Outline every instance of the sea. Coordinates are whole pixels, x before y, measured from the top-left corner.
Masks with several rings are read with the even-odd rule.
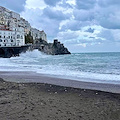
[[[60,78],[69,79],[80,81],[90,82],[105,83],[109,83],[120,84],[120,52],[114,52],[94,53],[73,53],[69,55],[46,55],[37,50],[33,50],[35,51],[28,51],[25,53],[19,54],[21,55],[17,57],[5,58],[0,58],[0,71],[31,71],[45,75],[52,76]]]

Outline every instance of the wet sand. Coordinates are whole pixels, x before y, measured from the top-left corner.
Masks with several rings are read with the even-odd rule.
[[[19,71],[15,72],[5,71],[1,72],[0,70],[0,77],[6,80],[6,81],[19,82],[17,83],[22,82],[26,83],[31,82],[44,83],[56,85],[68,87],[79,88],[85,89],[98,90],[108,92],[116,93],[120,93],[120,82],[117,84],[100,83],[87,82],[83,82],[85,81],[81,79],[80,81],[75,80],[65,79],[54,77],[53,77],[49,75],[40,74],[33,72],[26,71],[26,72]]]
[[[78,81],[73,81],[69,80],[67,81],[62,79],[49,77],[40,75],[42,76],[41,77],[38,75],[34,76],[34,74],[27,74],[26,72],[22,73],[22,72],[18,74],[16,71],[13,76],[13,72],[0,72],[0,77],[5,79],[5,80],[0,79],[0,119],[3,120],[119,120],[120,118],[120,96],[119,92],[117,93],[110,93],[112,92],[108,88],[109,92],[105,92],[104,93],[105,89],[101,90],[103,91],[86,89],[88,87],[92,87],[92,83],[90,83],[91,85],[86,85],[89,84],[89,83],[81,82],[80,81],[78,86]],[[110,87],[115,91],[114,92],[120,89],[119,85],[111,85]],[[99,90],[102,85],[104,87],[102,88],[107,88],[108,86],[106,87],[102,84],[99,85],[94,83],[95,84],[93,86],[98,86]],[[84,88],[80,89],[80,82]],[[17,80],[17,82],[7,82],[10,81],[14,81]],[[53,85],[53,83],[56,84],[61,84],[59,85]],[[33,82],[35,78],[36,82]],[[54,81],[58,79],[58,82]],[[25,83],[19,83],[20,81]],[[42,84],[42,79],[44,81]],[[46,83],[49,81],[51,83]],[[75,86],[77,88],[72,88]],[[65,87],[65,86],[69,86],[70,87]],[[85,85],[87,86],[85,89]]]

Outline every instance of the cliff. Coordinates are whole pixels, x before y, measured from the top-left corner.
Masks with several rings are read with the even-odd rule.
[[[51,43],[48,43],[45,41],[40,39],[39,41],[38,39],[34,45],[33,44],[34,48],[34,49],[38,49],[38,50],[47,54],[54,55],[70,54],[71,54],[65,46],[64,48],[64,45],[60,43],[57,39],[53,41],[55,42]]]

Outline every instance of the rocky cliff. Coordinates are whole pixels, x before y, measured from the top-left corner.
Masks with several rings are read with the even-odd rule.
[[[56,55],[69,54],[71,54],[65,46],[64,48],[64,45],[60,43],[57,39],[53,41],[55,42],[51,43],[48,43],[45,41],[40,39],[39,41],[38,39],[34,45],[34,49],[37,49],[41,51],[42,52],[47,53],[45,54]]]

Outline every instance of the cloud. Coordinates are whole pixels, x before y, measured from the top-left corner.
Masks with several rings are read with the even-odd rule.
[[[54,6],[59,2],[62,0],[44,0],[45,3],[50,6]]]
[[[70,14],[65,14],[61,11],[59,10],[55,10],[49,7],[48,7],[44,9],[43,12],[44,16],[46,16],[51,19],[62,20],[69,19],[70,18]]]
[[[82,25],[82,22],[75,20],[69,20],[71,21],[67,20],[69,21],[65,22],[66,23],[61,26],[61,31],[68,30],[68,29],[73,31],[80,30]]]
[[[92,21],[94,18],[94,12],[85,10],[79,10],[77,9],[73,11],[73,14],[76,20],[83,21]]]
[[[0,5],[14,11],[19,13],[23,11],[24,9],[24,7],[26,0],[0,0]]]
[[[107,18],[103,17],[100,19],[100,25],[106,28],[111,29],[120,29],[120,12],[116,13],[118,12],[111,14],[109,14],[109,16]]]
[[[76,7],[79,9],[86,9],[86,10],[94,8],[96,1],[97,0],[76,0]]]
[[[120,5],[120,1],[118,0],[98,0],[98,4],[102,7],[106,7],[116,5]]]
[[[36,8],[43,9],[47,7],[47,6],[44,1],[45,0],[26,0],[25,8],[32,9],[38,9]]]
[[[90,28],[85,31],[87,32],[94,33],[94,31],[95,29]]]

